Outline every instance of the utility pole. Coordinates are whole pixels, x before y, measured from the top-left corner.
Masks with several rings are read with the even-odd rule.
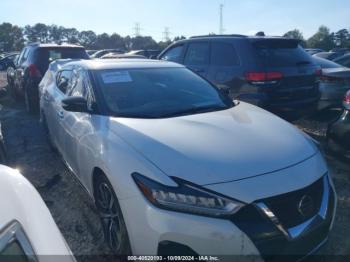
[[[220,10],[219,8],[220,18],[219,33],[220,35],[224,34],[224,30],[225,32],[223,25],[223,11],[224,5],[222,4],[220,4]]]
[[[137,37],[141,36],[141,28],[140,23],[136,22],[138,23],[135,23],[133,30],[134,30],[134,36]]]
[[[165,27],[163,34],[163,40],[166,42],[170,41],[170,37],[171,33],[170,32],[169,27]]]

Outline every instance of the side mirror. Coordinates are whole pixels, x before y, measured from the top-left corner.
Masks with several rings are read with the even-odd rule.
[[[78,112],[87,113],[89,112],[86,99],[82,97],[70,97],[65,99],[64,99],[61,101],[62,107],[65,111],[74,112]]]

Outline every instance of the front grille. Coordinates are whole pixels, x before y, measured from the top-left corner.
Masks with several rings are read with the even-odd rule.
[[[289,193],[265,199],[263,201],[275,215],[281,223],[285,228],[290,228],[300,224],[311,218],[316,215],[321,205],[323,192],[323,178],[322,178],[311,185],[303,189]],[[304,207],[299,207],[300,203],[305,196],[307,197],[307,201],[304,201]]]
[[[329,229],[333,217],[335,196],[331,186],[329,189],[329,198],[327,212],[325,220],[316,225],[311,231],[297,239],[289,240],[272,222],[268,217],[258,210],[254,203],[243,208],[237,213],[231,217],[231,221],[243,232],[248,236],[257,248],[265,261],[296,261],[308,254],[323,242],[328,237]],[[306,218],[293,218],[294,215],[290,212],[295,212],[294,206],[289,212],[283,206],[292,206],[296,203],[296,199],[305,193],[310,195],[320,205],[323,192],[323,179],[321,179],[306,188],[293,192],[275,197],[260,200],[256,202],[269,203],[272,210],[281,222],[286,224],[293,225],[299,221],[303,222]],[[288,200],[288,197],[295,200]],[[315,212],[318,212],[319,206]]]

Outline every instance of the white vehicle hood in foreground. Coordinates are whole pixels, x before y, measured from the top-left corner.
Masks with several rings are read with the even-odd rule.
[[[241,102],[240,105],[228,110],[166,119],[141,119],[111,118],[110,126],[111,130],[121,137],[130,145],[169,176],[175,176],[200,185],[206,185],[240,180],[277,171],[297,164],[315,155],[316,148],[303,134],[290,124],[270,113],[257,107]]]

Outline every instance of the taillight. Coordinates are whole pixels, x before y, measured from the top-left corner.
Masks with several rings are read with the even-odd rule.
[[[323,75],[323,76],[320,77],[320,80],[324,82],[341,82],[345,80],[342,78],[335,77]]]
[[[28,66],[28,70],[30,78],[31,77],[40,77],[42,76],[41,73],[35,64],[32,64]]]
[[[344,98],[344,103],[350,105],[350,89],[346,94]]]
[[[279,80],[283,78],[283,74],[279,72],[248,72],[246,73],[245,74],[245,78],[247,81],[254,82],[261,82],[274,81]]]

